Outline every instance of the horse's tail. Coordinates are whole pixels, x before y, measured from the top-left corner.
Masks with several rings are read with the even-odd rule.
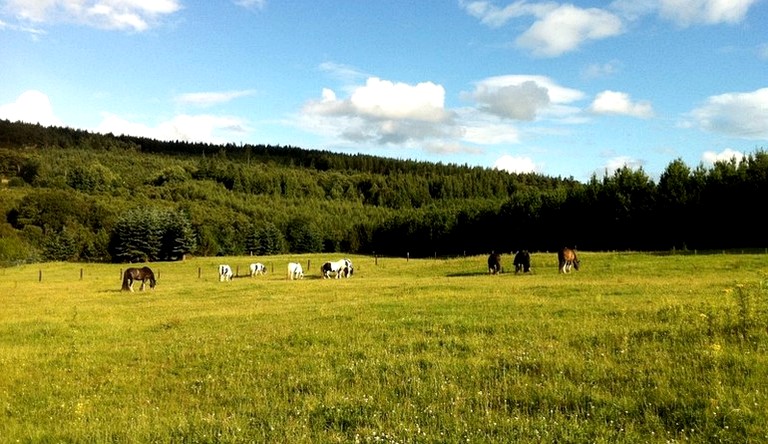
[[[123,291],[130,291],[131,289],[129,283],[130,277],[130,273],[126,270],[123,275],[122,288]]]

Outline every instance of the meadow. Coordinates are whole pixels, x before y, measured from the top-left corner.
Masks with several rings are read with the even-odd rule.
[[[768,442],[768,254],[657,255],[645,253],[581,252],[581,271],[558,275],[555,253],[533,253],[531,274],[514,275],[510,255],[503,256],[504,274],[488,276],[485,256],[418,259],[352,256],[356,272],[350,279],[320,279],[321,262],[338,259],[339,255],[201,258],[149,264],[159,277],[155,291],[120,292],[122,264],[43,263],[0,269],[0,432],[3,442],[40,443],[247,443],[450,443],[571,442],[575,443]],[[218,282],[217,264],[227,263],[244,275],[250,262],[265,262],[268,275]],[[287,280],[285,265],[294,260],[305,265],[305,279]]]

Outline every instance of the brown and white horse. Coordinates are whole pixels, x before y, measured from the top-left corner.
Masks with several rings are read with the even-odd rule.
[[[559,273],[569,273],[572,268],[578,271],[580,262],[578,258],[575,250],[567,247],[565,247],[558,252]]]

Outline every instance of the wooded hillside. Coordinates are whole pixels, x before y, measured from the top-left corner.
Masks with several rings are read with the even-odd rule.
[[[209,256],[293,252],[339,252],[421,256],[471,254],[522,249],[551,251],[565,245],[591,250],[635,249],[639,250],[765,248],[768,244],[761,222],[763,200],[768,189],[768,154],[759,150],[742,161],[719,162],[710,168],[686,166],[681,160],[672,161],[656,184],[641,170],[622,169],[586,183],[534,174],[513,174],[485,168],[417,162],[278,146],[250,145],[214,145],[97,134],[71,129],[0,121],[0,213],[0,263],[43,260],[140,261],[177,259],[186,254]]]

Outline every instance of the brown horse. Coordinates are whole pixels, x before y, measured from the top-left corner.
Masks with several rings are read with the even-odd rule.
[[[558,252],[559,273],[569,273],[572,268],[578,271],[580,262],[576,254],[576,250],[565,247]]]
[[[129,268],[123,273],[122,291],[129,291],[133,292],[133,285],[134,281],[140,281],[142,282],[140,290],[144,292],[147,280],[151,289],[154,289],[156,285],[156,280],[153,271],[147,266],[140,268]]]

